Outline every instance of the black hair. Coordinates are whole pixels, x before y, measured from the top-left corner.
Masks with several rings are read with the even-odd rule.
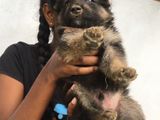
[[[37,36],[38,42],[39,55],[38,60],[42,69],[43,65],[44,66],[50,57],[51,55],[51,50],[49,42],[50,30],[49,26],[47,22],[43,13],[43,6],[45,3],[49,3],[48,4],[51,9],[54,9],[54,11],[58,12],[60,8],[57,7],[60,6],[61,2],[65,0],[40,0],[39,16],[39,31]]]
[[[39,20],[40,24],[39,25],[39,31],[37,36],[38,40],[38,42],[39,56],[38,60],[40,64],[41,68],[42,67],[45,65],[49,58],[51,54],[50,46],[49,45],[49,41],[50,31],[49,26],[44,16],[42,8],[43,8],[43,5],[48,1],[46,0],[40,0],[39,16]]]

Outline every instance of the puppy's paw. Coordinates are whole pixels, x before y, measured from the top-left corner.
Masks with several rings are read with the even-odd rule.
[[[83,36],[88,46],[96,49],[100,46],[102,42],[104,37],[103,34],[103,29],[100,27],[93,27],[86,29],[84,32]]]
[[[127,85],[132,81],[135,79],[136,79],[137,75],[136,70],[133,68],[128,67],[126,68],[122,68],[119,70],[113,73],[112,78],[115,82],[117,82],[121,84]]]
[[[104,120],[116,120],[117,118],[117,112],[115,111],[106,111],[105,113],[105,117],[106,119]]]

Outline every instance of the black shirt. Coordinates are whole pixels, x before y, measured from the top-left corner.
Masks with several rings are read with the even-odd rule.
[[[0,59],[0,73],[6,74],[7,75],[13,78],[14,78],[20,82],[24,85],[24,98],[30,89],[34,81],[38,75],[41,69],[40,70],[40,66],[38,63],[38,52],[37,45],[29,45],[25,43],[21,42],[12,45],[7,48],[3,54]],[[51,118],[52,111],[50,107],[48,107],[45,113],[43,118],[46,120],[52,119]]]

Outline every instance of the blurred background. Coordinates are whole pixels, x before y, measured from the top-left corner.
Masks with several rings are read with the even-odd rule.
[[[123,42],[126,49],[129,65],[137,69],[138,74],[138,78],[132,83],[130,87],[131,91],[130,94],[133,98],[137,100],[142,107],[146,116],[146,120],[160,120],[160,86],[159,88],[160,82],[160,48],[160,1],[159,3],[153,0],[112,0],[112,10],[114,14],[115,18],[115,24],[119,30],[123,39]],[[9,0],[0,0],[0,56],[8,46],[19,41],[28,42],[26,43],[32,44],[37,42],[36,35],[38,31],[38,18],[39,0],[26,0],[28,1],[16,0],[13,1]]]

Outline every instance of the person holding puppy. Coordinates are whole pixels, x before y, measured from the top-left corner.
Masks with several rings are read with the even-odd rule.
[[[41,0],[40,3],[40,20],[39,18],[40,23],[38,37],[38,43],[34,45],[29,45],[25,43],[20,42],[16,44],[9,46],[1,57],[0,60],[0,120],[37,120],[41,119],[48,120],[52,119],[52,109],[49,104],[49,103],[56,88],[56,82],[61,78],[70,76],[75,75],[82,75],[91,73],[97,71],[97,66],[96,66],[98,59],[96,55],[96,51],[92,54],[88,56],[84,56],[76,62],[66,64],[59,56],[56,51],[52,52],[49,43],[48,44],[50,32],[49,27],[53,28],[56,23],[55,18],[57,13],[53,11],[50,7],[50,3],[47,2],[47,0]],[[68,114],[71,115],[75,105],[77,101],[75,98],[68,104]],[[51,1],[57,3],[56,0]],[[84,66],[82,67],[76,66],[78,65]]]

